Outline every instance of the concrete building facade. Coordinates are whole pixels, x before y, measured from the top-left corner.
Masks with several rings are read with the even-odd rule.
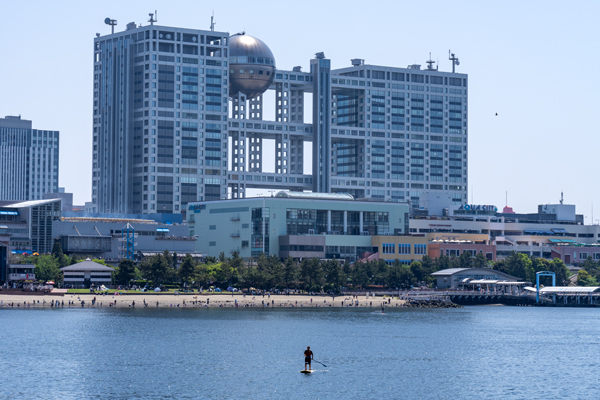
[[[408,204],[402,203],[353,200],[352,196],[345,194],[331,194],[292,192],[280,192],[274,197],[251,198],[222,201],[190,203],[188,207],[188,223],[191,236],[197,236],[196,249],[210,256],[217,256],[223,251],[227,257],[236,251],[244,258],[256,257],[262,253],[283,258],[290,256],[294,258],[322,258],[355,259],[364,253],[373,251],[371,236],[401,234],[407,229],[408,213]]]
[[[468,80],[465,74],[438,71],[430,62],[426,70],[415,64],[404,68],[370,65],[355,59],[350,67],[335,70],[322,52],[310,61],[310,71],[275,69],[275,57],[263,42],[248,35],[151,25],[143,27],[130,22],[126,31],[97,37],[94,41],[93,203],[95,212],[142,213],[183,212],[187,203],[228,198],[245,198],[247,189],[282,189],[328,193],[349,193],[356,197],[407,202],[418,208],[420,199],[430,192],[447,194],[454,204],[465,203],[467,194],[468,140]],[[275,97],[274,121],[265,120],[263,98],[266,89]],[[309,142],[312,146],[312,172],[305,174],[306,158]],[[264,159],[274,160],[274,172],[266,169]],[[267,140],[274,144],[274,155],[266,150]]]
[[[21,117],[9,116],[0,119],[0,200],[28,201],[42,199],[45,193],[53,193],[58,191],[59,163],[59,131],[53,131],[32,129],[32,121],[21,119]]]
[[[60,220],[54,221],[52,226],[53,238],[60,241],[63,251],[69,254],[92,255],[99,258],[103,258],[116,263],[124,257],[123,240],[124,235],[123,231],[128,223],[133,229],[135,234],[134,243],[134,251],[138,259],[146,255],[161,253],[165,250],[180,254],[195,253],[195,238],[189,236],[188,226],[158,223],[152,220],[109,218],[89,218],[65,217]]]

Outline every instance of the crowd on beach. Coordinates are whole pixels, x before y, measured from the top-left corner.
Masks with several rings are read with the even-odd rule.
[[[110,299],[104,295],[98,296],[91,294],[67,294],[61,297],[55,296],[30,296],[24,295],[0,298],[0,308],[13,308],[17,307],[28,308],[124,308],[207,308],[211,307],[230,308],[287,308],[360,307],[382,308],[389,307],[403,307],[407,300],[396,296],[376,297],[372,294],[362,295],[309,295],[279,294],[263,293],[259,295],[246,294],[224,295],[187,295],[173,294],[148,297],[141,293],[124,296],[113,295]]]

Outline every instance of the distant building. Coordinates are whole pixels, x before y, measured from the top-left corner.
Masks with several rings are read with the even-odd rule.
[[[406,232],[408,220],[408,204],[402,203],[356,200],[349,194],[333,194],[298,192],[280,192],[274,197],[251,198],[209,202],[189,203],[187,213],[187,221],[191,235],[197,235],[196,251],[206,252],[209,256],[218,256],[222,251],[228,256],[237,251],[244,258],[256,257],[263,253],[267,255],[275,255],[281,258],[316,258],[356,259],[366,252],[373,252],[372,236],[402,234]]]
[[[52,230],[52,225],[53,221],[61,220],[61,199],[47,199],[45,200],[40,200],[20,202],[14,202],[0,201],[0,225],[6,226],[6,234],[9,238],[9,247],[11,252],[16,253],[37,253],[42,254],[51,252],[53,247]]]
[[[451,268],[432,273],[431,275],[437,278],[437,282],[436,287],[439,289],[456,289],[472,280],[502,281],[513,282],[519,281],[519,278],[507,274],[500,271],[484,268]]]
[[[20,282],[31,281],[36,281],[35,270],[35,265],[29,264],[10,264],[8,268],[8,275],[7,280],[9,284]]]
[[[161,253],[165,250],[184,255],[188,253],[195,254],[195,238],[189,236],[188,227],[184,225],[159,223],[153,220],[147,219],[76,217],[64,217],[60,220],[53,221],[52,232],[53,238],[60,241],[63,252],[70,254],[91,255],[98,258],[103,258],[117,263],[124,255],[123,248],[124,230],[128,223],[135,231],[134,248],[137,257],[141,257]]]
[[[488,245],[495,245],[495,259],[504,259],[515,252],[548,259],[553,258],[553,246],[596,245],[600,239],[600,225],[583,225],[583,216],[576,214],[575,205],[554,204],[556,205],[539,205],[537,213],[498,213],[495,206],[487,205],[473,205],[449,206],[447,216],[428,215],[420,215],[410,219],[410,234],[419,235],[434,233],[440,235],[479,234],[487,236]],[[577,264],[583,261],[579,257],[579,252],[573,251],[570,257],[565,258],[565,263]],[[481,248],[482,252],[489,253],[493,248]],[[596,258],[596,251],[584,251]],[[451,250],[450,245],[443,248]]]
[[[63,279],[65,287],[83,287],[88,288],[92,285],[97,286],[105,285],[106,286],[111,285],[112,281],[113,268],[94,262],[87,258],[85,261],[61,268],[63,275]]]
[[[58,192],[54,193],[48,193],[44,194],[43,199],[53,199],[60,198],[62,206],[61,212],[69,212],[73,211],[73,193],[66,193],[64,188],[59,188]]]
[[[413,261],[418,261],[422,260],[423,255],[427,255],[428,238],[424,236],[378,236],[372,236],[372,242],[374,249],[379,252],[379,259],[384,260],[389,264],[393,264],[395,261],[399,261],[404,264],[409,264]]]
[[[0,119],[0,200],[10,200],[19,201],[38,200],[43,198],[44,194],[58,192],[59,167],[59,131],[53,131],[32,129],[32,121],[20,119],[22,117],[8,116]]]

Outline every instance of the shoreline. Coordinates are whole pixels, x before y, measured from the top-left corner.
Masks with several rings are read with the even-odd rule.
[[[396,308],[405,307],[407,300],[402,300],[397,297],[391,298],[359,296],[336,296],[336,297],[320,295],[316,296],[302,295],[258,295],[254,296],[250,295],[213,295],[199,294],[149,296],[143,293],[137,294],[128,294],[123,296],[84,294],[70,294],[58,295],[54,294],[32,295],[23,295],[0,294],[0,308],[7,308],[120,308],[236,308],[366,308],[381,309],[382,305],[386,308]]]

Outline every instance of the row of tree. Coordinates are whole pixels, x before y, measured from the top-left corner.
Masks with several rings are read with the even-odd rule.
[[[145,281],[153,285],[170,285],[202,287],[210,286],[266,289],[279,288],[294,288],[315,291],[336,291],[343,287],[357,287],[380,286],[392,288],[405,288],[422,284],[433,284],[436,280],[430,275],[437,271],[450,268],[482,268],[486,267],[506,273],[527,282],[535,283],[537,271],[551,271],[555,273],[557,285],[568,285],[569,270],[560,259],[548,260],[515,253],[504,260],[492,262],[479,252],[475,257],[466,252],[457,257],[442,256],[435,259],[425,255],[421,261],[414,261],[409,265],[396,262],[391,265],[382,260],[351,263],[334,260],[305,259],[299,262],[289,258],[283,261],[274,256],[263,255],[249,261],[243,259],[236,253],[229,259],[222,252],[219,257],[208,257],[201,263],[188,254],[180,261],[178,255],[166,252],[147,258],[137,265],[132,260],[122,260],[116,270],[114,280],[116,284],[128,285],[135,281]],[[57,240],[51,255],[32,256],[23,261],[36,265],[36,276],[38,280],[61,280],[60,268],[82,261],[75,256],[64,255]],[[577,283],[582,286],[596,286],[600,278],[600,263],[588,258],[579,273]],[[542,277],[541,282],[546,285],[551,284],[551,277]],[[103,260],[93,260],[103,264]]]
[[[441,256],[435,259],[425,255],[421,261],[414,261],[409,265],[396,262],[391,265],[382,260],[351,263],[332,260],[305,259],[299,262],[289,258],[283,261],[274,256],[261,256],[248,262],[244,260],[236,253],[230,258],[226,258],[223,253],[217,258],[208,257],[204,262],[198,262],[189,255],[185,256],[179,266],[173,256],[166,252],[146,259],[136,267],[131,261],[123,260],[119,266],[115,278],[116,283],[125,285],[135,279],[143,279],[156,285],[165,284],[175,284],[198,287],[206,287],[210,286],[266,289],[279,288],[294,288],[315,291],[336,291],[343,287],[360,287],[379,286],[393,288],[407,288],[423,284],[435,284],[435,279],[430,275],[437,271],[450,268],[481,268],[488,267],[516,277],[524,281],[534,283],[538,271],[553,271],[556,275],[557,285],[566,285],[569,273],[564,263],[559,259],[550,261],[521,254],[515,252],[505,260],[494,262],[487,260],[481,253],[473,257],[467,252],[458,257]],[[542,278],[542,284],[551,284],[550,278]]]

